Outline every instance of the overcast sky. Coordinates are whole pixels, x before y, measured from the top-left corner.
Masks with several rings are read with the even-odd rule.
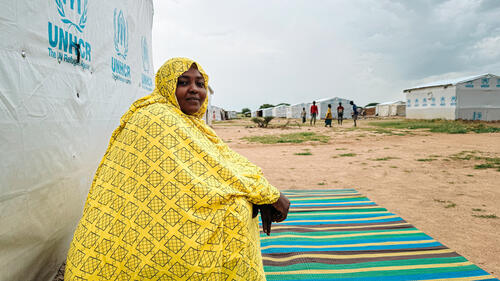
[[[405,100],[402,90],[425,82],[485,73],[500,74],[500,0],[302,0],[263,1],[231,0],[154,0],[155,10],[153,29],[153,54],[155,70],[168,58],[180,56],[192,58],[201,64],[210,77],[210,84],[215,91],[213,103],[226,109],[239,111],[245,107],[255,109],[262,104],[295,103],[336,96],[353,100],[359,105],[363,106],[370,102],[383,102],[395,100]]]

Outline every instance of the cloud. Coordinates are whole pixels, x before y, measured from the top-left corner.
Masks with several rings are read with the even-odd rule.
[[[177,1],[157,1],[155,3],[155,15],[153,29],[153,56],[156,69],[169,57],[180,56],[192,57],[201,63],[210,76],[210,83],[215,90],[214,103],[229,109],[255,108],[264,103],[276,104],[281,102],[296,103],[331,96],[337,96],[353,99],[362,105],[374,101],[381,102],[403,98],[402,89],[412,86],[419,81],[446,76],[463,76],[499,70],[500,30],[500,2],[496,0],[424,0],[418,1],[392,0],[328,1],[324,0],[310,1],[303,0],[277,1],[224,0],[212,1],[193,0]]]

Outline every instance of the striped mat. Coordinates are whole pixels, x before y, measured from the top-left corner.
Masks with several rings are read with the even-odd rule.
[[[379,206],[353,189],[340,189],[336,190],[292,190],[284,192],[292,202],[288,218],[284,223],[273,224],[271,236],[261,235],[261,243],[264,267],[268,281],[277,280],[426,280],[498,280],[466,259],[411,225],[396,215]]]

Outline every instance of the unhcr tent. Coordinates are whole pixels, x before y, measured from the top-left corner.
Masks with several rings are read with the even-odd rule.
[[[405,115],[406,103],[402,101],[392,101],[394,102],[389,102],[381,103],[376,105],[376,115],[381,117],[396,116],[403,116]]]
[[[332,97],[334,98],[328,98],[317,100],[316,101],[318,108],[319,115],[318,119],[324,119],[326,115],[328,107],[328,104],[331,104],[333,117],[337,119],[337,114],[336,110],[339,102],[341,102],[343,107],[344,107],[344,116],[343,114],[344,119],[351,118],[352,106],[349,104],[350,100],[345,99],[337,97]]]
[[[310,104],[306,103],[299,103],[287,107],[286,112],[286,117],[289,118],[301,118],[301,113],[303,108],[307,109],[306,110],[307,116],[305,117],[310,118]]]
[[[118,126],[120,117],[137,98],[148,94],[154,89],[154,71],[152,63],[151,36],[153,5],[151,0],[129,1],[63,1],[59,0],[39,1],[18,0],[0,2],[0,133],[0,200],[1,204],[0,229],[0,280],[52,280],[58,268],[65,259],[74,230],[82,214],[83,206],[96,169],[104,153],[113,130]]]
[[[406,117],[418,119],[431,119],[440,118],[452,120],[458,119],[471,120],[480,120],[491,121],[500,120],[500,77],[491,73],[473,76],[441,81],[426,84],[404,90],[407,99],[406,106]]]
[[[273,108],[266,108],[262,110],[263,113],[262,117],[263,117],[273,116]]]
[[[273,108],[272,109],[272,116],[277,117],[286,117],[287,106],[285,105],[279,105],[281,106],[277,106]]]

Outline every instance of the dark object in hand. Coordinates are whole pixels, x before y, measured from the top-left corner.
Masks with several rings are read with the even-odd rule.
[[[271,228],[272,222],[280,222],[286,219],[289,210],[290,202],[286,196],[280,193],[280,198],[276,202],[272,204],[260,205],[253,205],[252,217],[256,217],[260,209],[262,225],[263,232],[269,236],[271,232]]]

